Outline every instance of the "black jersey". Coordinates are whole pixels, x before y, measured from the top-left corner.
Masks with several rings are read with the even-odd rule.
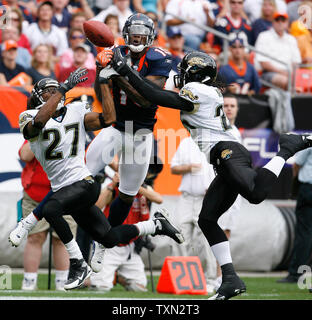
[[[117,84],[113,83],[113,95],[116,111],[116,123],[115,128],[121,131],[125,131],[125,121],[129,122],[133,121],[133,128],[134,132],[140,129],[148,129],[153,131],[154,125],[156,121],[155,117],[157,109],[157,105],[154,105],[147,108],[142,108],[139,104],[134,102],[129,98],[127,96],[124,91],[119,88]],[[132,61],[132,67],[138,71],[141,75],[145,77],[149,75],[159,76],[163,76],[167,78],[172,67],[172,61],[171,54],[158,47],[150,47],[142,57],[136,61]],[[120,46],[121,52],[124,57],[127,54],[129,49],[125,46]]]

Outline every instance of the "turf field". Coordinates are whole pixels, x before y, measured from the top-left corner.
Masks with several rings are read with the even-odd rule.
[[[69,299],[73,298],[88,299],[159,299],[181,299],[185,300],[194,299],[207,299],[208,295],[185,295],[163,294],[152,292],[151,282],[149,280],[148,288],[148,292],[140,293],[126,291],[121,285],[116,285],[111,292],[105,293],[98,291],[92,291],[87,288],[74,290],[65,292],[54,291],[54,277],[52,274],[51,285],[51,290],[48,290],[48,274],[39,274],[38,279],[38,290],[31,292],[20,291],[23,274],[12,274],[12,290],[0,290],[0,300],[7,299],[19,299],[23,297],[37,298],[41,297],[46,299],[53,298],[61,298]],[[247,287],[247,292],[231,300],[312,300],[312,294],[306,289],[299,289],[297,284],[282,284],[276,283],[277,277],[242,277]],[[154,287],[156,287],[159,276],[154,276]]]

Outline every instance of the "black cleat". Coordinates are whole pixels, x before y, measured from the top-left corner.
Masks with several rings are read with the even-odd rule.
[[[296,153],[307,148],[312,147],[312,136],[298,135],[296,134],[286,133],[280,135],[279,141],[280,151],[276,155],[280,156],[286,160],[291,157]]]
[[[242,293],[246,292],[246,287],[243,281],[236,275],[224,275],[222,278],[222,283],[221,285],[216,292],[216,294],[208,299],[209,300],[227,300]]]
[[[298,276],[290,275],[290,274],[285,277],[286,278],[279,279],[275,282],[279,283],[297,283],[299,278]]]
[[[153,219],[154,222],[156,227],[156,230],[153,236],[158,235],[165,235],[171,238],[180,244],[184,242],[184,238],[180,230],[172,224],[169,220],[169,214],[166,209],[160,209],[159,211],[155,212]]]
[[[64,290],[69,290],[73,289],[78,288],[83,285],[84,281],[88,278],[89,278],[92,272],[92,270],[90,266],[82,259],[78,260],[79,259],[70,259],[70,266],[69,271],[68,278],[64,286]]]

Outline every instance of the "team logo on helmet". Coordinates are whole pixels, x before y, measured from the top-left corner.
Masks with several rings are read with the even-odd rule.
[[[194,57],[192,58],[188,61],[188,64],[191,66],[198,66],[196,65],[204,67],[208,64],[206,63],[205,63],[204,59],[203,59],[200,57]]]
[[[232,155],[233,151],[229,149],[226,149],[221,152],[221,157],[223,160],[227,160],[230,159],[231,155]]]

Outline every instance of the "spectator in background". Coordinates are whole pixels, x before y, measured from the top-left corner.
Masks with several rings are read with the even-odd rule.
[[[228,86],[228,90],[232,93],[237,94],[246,94],[251,95],[259,92],[261,86],[259,77],[257,72],[253,65],[245,60],[245,49],[243,40],[238,37],[233,40],[229,42],[229,46],[231,57],[227,65],[221,66],[219,70],[219,74],[223,79]]]
[[[19,151],[20,159],[26,163],[21,175],[21,179],[23,187],[22,210],[22,215],[25,219],[40,202],[50,190],[50,183],[46,174],[32,152],[28,141],[25,141]],[[22,290],[37,290],[37,278],[42,252],[42,247],[47,237],[49,225],[45,219],[42,219],[28,235],[24,253],[23,263],[24,267],[24,276],[22,284]],[[53,231],[52,241],[54,268],[55,266],[55,290],[64,290],[64,285],[67,279],[69,264],[69,257],[63,244],[58,237]],[[68,216],[64,218],[70,223],[71,231],[75,231],[76,225],[73,219]]]
[[[168,30],[167,34],[168,38],[168,49],[171,54],[172,54],[172,68],[177,74],[178,72],[178,65],[181,61],[185,54],[184,47],[184,38],[180,28],[176,27],[169,27]]]
[[[69,48],[61,55],[59,63],[59,67],[62,69],[71,67],[73,63],[74,57],[74,50],[78,45],[82,44],[86,44],[86,38],[84,33],[81,29],[77,28],[74,28],[69,31]],[[85,63],[86,68],[91,70],[96,68],[94,55],[89,51],[87,56],[87,60]]]
[[[17,55],[17,50],[18,46],[16,41],[12,40],[7,40],[2,43],[1,47],[1,51],[2,59],[0,62],[0,85],[10,85],[13,83],[17,85],[21,85],[30,84],[30,79],[25,73],[25,68],[20,65],[16,63]],[[18,76],[23,76],[19,83],[19,81],[15,82]]]
[[[106,9],[111,5],[113,4],[113,0],[94,0],[94,7],[92,8],[94,12],[96,15],[100,12]]]
[[[11,40],[15,40],[18,45],[16,63],[24,67],[25,69],[30,68],[31,60],[31,56],[28,50],[18,44],[19,37],[19,31],[16,26],[11,25],[2,30],[2,41]]]
[[[117,272],[117,281],[129,291],[134,291],[143,292],[147,291],[147,279],[145,273],[145,266],[139,254],[136,250],[135,242],[131,241],[128,245],[120,245],[110,249],[106,249],[105,251],[102,270],[98,273],[93,273],[90,278],[91,282],[91,288],[96,290],[109,291],[111,290],[114,284],[115,273]],[[154,191],[152,187],[144,183],[140,188],[137,195],[136,195],[129,213],[123,224],[133,224],[142,221],[147,221],[150,217],[149,202],[153,202],[160,204],[163,202],[162,197],[158,192]],[[109,207],[118,194],[119,173],[115,173],[111,183],[106,186],[101,193],[97,202],[96,205],[103,210],[106,217],[109,217]]]
[[[154,0],[132,0],[133,9],[137,12],[146,14],[147,16],[147,12],[152,12],[157,15],[158,10],[159,12],[159,7],[160,1]]]
[[[118,17],[117,15],[108,14],[104,21],[104,23],[108,25],[112,32],[114,36],[115,41],[115,45],[124,45],[125,43],[123,38],[121,34],[121,29],[120,31]]]
[[[156,33],[154,41],[153,46],[165,48],[167,47],[167,38],[163,31],[159,26],[159,23],[158,16],[155,12],[151,11],[148,11],[144,14],[153,20],[154,24],[155,33]]]
[[[215,23],[215,29],[220,32],[224,33],[234,38],[238,35],[244,42],[245,47],[246,45],[251,43],[251,26],[248,20],[244,19],[244,13],[243,8],[244,0],[230,0],[229,3],[230,9],[228,13],[224,16],[217,19]],[[223,47],[223,39],[216,36],[214,38],[214,45],[221,51]]]
[[[165,17],[166,25],[170,27],[174,26],[178,26],[180,28],[185,40],[185,46],[190,48],[194,50],[198,50],[202,41],[204,40],[206,33],[205,31],[189,23],[186,23],[182,20],[178,18],[180,17],[189,20],[193,22],[204,26],[209,25],[213,22],[209,5],[207,1],[195,0],[187,0],[183,1],[177,0],[170,0],[165,8],[167,13]]]
[[[69,11],[67,5],[68,7],[69,0],[50,0],[53,4],[53,13],[52,24],[56,25],[58,27],[66,32],[68,31],[70,26],[71,14]]]
[[[216,275],[216,261],[212,253],[209,245],[198,225],[198,219],[201,209],[204,196],[209,186],[209,183],[213,180],[214,176],[213,168],[207,161],[205,154],[201,152],[198,146],[190,136],[181,141],[178,148],[171,161],[171,174],[183,176],[178,190],[181,192],[176,208],[175,213],[176,224],[179,224],[185,238],[185,242],[177,247],[177,255],[188,256],[198,256],[202,265],[206,281],[208,294],[212,294],[214,290]]]
[[[71,16],[70,25],[70,29],[79,29],[83,30],[83,24],[86,20],[87,22],[87,17],[85,13],[80,11],[76,13],[75,13]]]
[[[56,79],[54,72],[54,68],[52,60],[52,50],[50,46],[46,44],[42,44],[37,46],[34,50],[30,68],[26,71],[29,76],[31,77],[32,83],[33,85],[40,80],[44,78],[49,78]]]
[[[8,27],[12,26],[17,28],[19,36],[17,42],[19,47],[22,47],[28,50],[31,55],[32,52],[29,41],[25,34],[23,32],[23,20],[24,22],[23,14],[20,9],[16,8],[11,8],[11,10],[7,13],[8,15],[8,21],[10,21],[10,25],[6,27]]]
[[[131,9],[130,8],[130,0],[114,0],[112,5],[111,5],[106,9],[102,11],[90,20],[94,20],[104,22],[105,19],[108,14],[118,15],[119,25],[119,29],[122,30],[125,23],[128,17],[133,13]]]
[[[9,7],[10,9],[17,8],[21,11],[25,20],[26,22],[27,20],[27,24],[31,24],[34,20],[32,15],[28,8],[20,4],[18,0],[6,0],[4,1],[0,1],[0,6],[5,5]]]
[[[61,68],[60,70],[60,74],[58,80],[60,82],[64,82],[73,71],[80,67],[82,68],[86,68],[86,63],[88,58],[88,54],[90,53],[90,47],[83,43],[79,43],[73,50],[73,62],[71,66],[67,68]],[[88,71],[88,79],[85,81],[81,83],[77,84],[77,87],[92,87],[95,80],[95,76],[96,74],[95,69],[88,69],[87,67]]]
[[[296,219],[295,236],[294,245],[290,262],[288,268],[288,274],[286,277],[279,280],[276,282],[283,283],[297,283],[299,278],[303,273],[308,271],[308,267],[310,271],[309,262],[312,252],[312,176],[312,148],[309,148],[296,154],[293,166],[293,175],[294,177],[298,176],[299,184],[300,182],[297,198],[296,211],[295,209]]]
[[[171,53],[172,57],[172,68],[169,74],[169,77],[166,82],[165,87],[168,90],[177,90],[177,89],[174,84],[174,76],[179,73],[178,72],[178,66],[185,54],[184,47],[184,38],[181,31],[179,27],[169,27],[167,32],[168,40],[168,51]]]
[[[277,10],[275,0],[263,0],[263,2],[261,10],[261,17],[255,20],[252,24],[252,40],[251,44],[254,45],[258,37],[259,33],[267,30],[271,28],[274,14]]]
[[[32,24],[26,29],[25,34],[28,37],[32,50],[40,44],[45,43],[51,45],[53,49],[53,56],[55,61],[58,61],[59,58],[64,52],[68,47],[68,45],[65,32],[56,26],[52,24],[53,12],[53,3],[49,1],[41,2],[38,8],[38,21]]]
[[[305,64],[312,64],[312,29],[308,29],[308,33],[300,36],[296,37],[299,50],[300,50],[300,54],[302,59],[302,63]]]
[[[261,17],[262,6],[263,4],[263,0],[245,0],[244,3],[244,11],[251,22],[252,23],[257,19]],[[275,0],[277,11],[280,12],[286,13],[287,11],[287,6],[285,0]]]
[[[309,34],[309,29],[311,29],[311,23],[312,5],[312,1],[300,1],[301,3],[298,9],[298,13],[299,15],[297,20],[290,22],[289,33],[295,37],[298,37],[302,35],[306,35]]]
[[[256,42],[255,46],[258,51],[263,52],[276,58],[285,63],[286,65],[280,63],[265,56],[256,53],[255,59],[255,63],[258,63],[258,67],[262,72],[262,79],[274,85],[286,90],[288,86],[288,69],[292,70],[294,65],[301,63],[301,58],[299,49],[295,38],[287,33],[288,25],[288,15],[285,13],[280,13],[276,12],[274,15],[274,19],[270,30],[260,33]]]

